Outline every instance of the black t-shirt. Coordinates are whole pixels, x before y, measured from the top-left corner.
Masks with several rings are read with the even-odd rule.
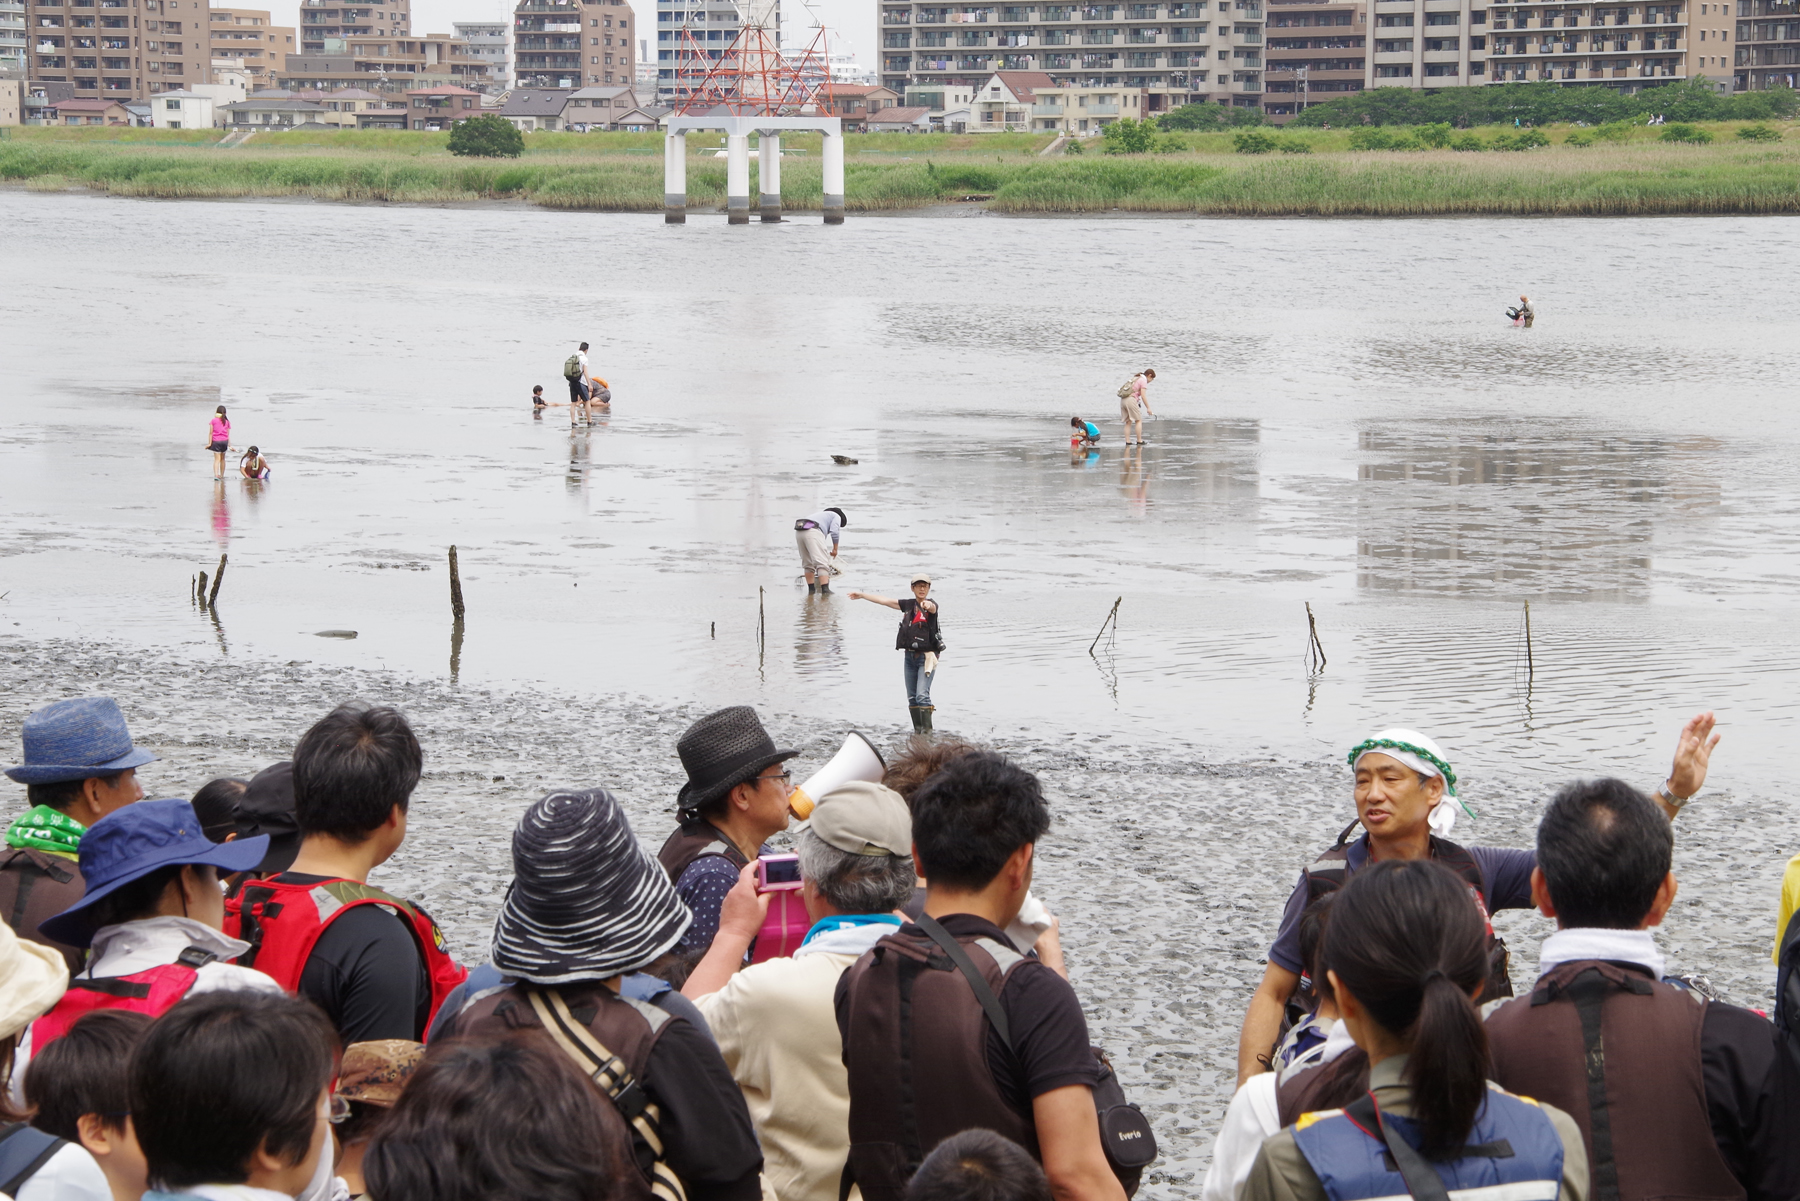
[[[1092,1052],[1084,1015],[1072,986],[1052,969],[1030,956],[1007,975],[999,1000],[1007,1016],[1013,1041],[1011,1049],[990,1024],[987,1045],[987,1064],[1002,1095],[1021,1115],[1032,1116],[1032,1099],[1058,1088],[1076,1084],[1093,1087],[1099,1080],[1098,1063]],[[957,938],[985,937],[1007,947],[1014,947],[1003,931],[987,920],[973,915],[958,914],[942,917],[939,924]],[[846,1024],[847,973],[839,982],[835,1003],[841,1032]],[[917,928],[909,924],[904,930],[918,934]]]
[[[651,1049],[643,1083],[647,1093],[659,1103],[667,1163],[683,1181],[689,1201],[758,1201],[761,1195],[762,1152],[742,1094],[705,1026],[679,1020],[670,1022]]]
[[[381,1039],[421,1040],[430,1013],[431,989],[425,965],[406,919],[378,905],[357,905],[334,919],[321,934],[303,968],[298,993],[318,1005],[336,1028],[342,1044]],[[273,877],[279,883],[312,885],[326,882],[332,878],[289,872]]]
[[[1701,1054],[1702,1077],[1714,1139],[1728,1167],[1752,1198],[1800,1197],[1800,1140],[1794,1137],[1793,1116],[1800,1099],[1800,1073],[1780,1035],[1766,1018],[1742,1008],[1718,1003],[1708,1005],[1701,1025]]]

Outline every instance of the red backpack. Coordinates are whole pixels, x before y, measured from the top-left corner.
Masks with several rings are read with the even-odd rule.
[[[62,1035],[85,1014],[104,1009],[119,1009],[158,1017],[188,995],[197,979],[197,969],[218,957],[214,953],[190,946],[181,953],[176,962],[120,977],[72,977],[63,999],[31,1025],[33,1056]]]

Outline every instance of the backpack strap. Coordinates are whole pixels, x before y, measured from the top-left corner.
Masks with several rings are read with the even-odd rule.
[[[970,958],[962,945],[933,918],[921,912],[915,923],[929,935],[965,977],[991,1023],[1007,1047],[1013,1047],[1007,1016],[986,979]]]
[[[1449,1201],[1449,1191],[1435,1169],[1393,1128],[1384,1123],[1372,1092],[1366,1092],[1343,1110],[1344,1116],[1370,1137],[1385,1144],[1406,1186],[1409,1195],[1419,1201]]]
[[[63,1139],[38,1130],[22,1121],[7,1126],[0,1133],[0,1192],[13,1196],[51,1158],[70,1143]]]
[[[528,985],[524,991],[530,1006],[554,1042],[605,1091],[629,1125],[642,1137],[654,1156],[650,1184],[651,1194],[662,1201],[687,1201],[682,1182],[665,1162],[665,1149],[660,1130],[660,1110],[629,1071],[625,1063],[596,1038],[589,1028],[576,1020],[559,992]]]
[[[1536,991],[1531,998],[1532,1007],[1548,1004],[1564,996],[1574,1003],[1579,1017],[1584,1045],[1587,1093],[1590,1111],[1591,1165],[1594,1201],[1619,1201],[1620,1191],[1605,1073],[1605,1050],[1602,1037],[1602,1010],[1606,996],[1615,991],[1627,991],[1641,996],[1653,993],[1651,982],[1630,976],[1616,982],[1592,966],[1560,988],[1553,982]]]

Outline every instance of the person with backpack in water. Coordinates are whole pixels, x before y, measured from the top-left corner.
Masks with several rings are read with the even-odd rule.
[[[212,452],[214,459],[214,480],[221,480],[225,479],[225,457],[229,447],[231,425],[224,405],[218,405],[210,423],[208,449]]]
[[[1488,923],[1461,876],[1438,862],[1395,859],[1377,864],[1350,878],[1336,898],[1324,934],[1324,960],[1345,1024],[1370,1063],[1368,1085],[1340,1108],[1309,1112],[1262,1144],[1239,1201],[1363,1201],[1370,1198],[1492,1196],[1575,1201],[1588,1197],[1588,1163],[1580,1129],[1567,1112],[1510,1094],[1487,1080],[1488,1040],[1474,1001],[1489,980]]]
[[[565,362],[563,373],[570,389],[571,427],[577,425],[577,413],[581,413],[582,423],[591,422],[588,406],[591,394],[588,380],[589,372],[587,353],[590,344],[582,341],[577,352],[569,357]]]
[[[1147,399],[1147,385],[1157,377],[1154,369],[1145,368],[1118,389],[1122,420],[1125,426],[1125,445],[1132,445],[1133,437],[1141,446],[1143,439],[1142,423],[1145,413],[1154,416]]]
[[[862,599],[900,611],[902,615],[896,640],[896,648],[904,652],[903,667],[905,685],[915,734],[931,734],[933,708],[930,692],[939,658],[946,648],[938,626],[938,604],[929,598],[932,577],[920,571],[909,579],[913,597],[897,600],[854,590],[847,593],[849,600]]]

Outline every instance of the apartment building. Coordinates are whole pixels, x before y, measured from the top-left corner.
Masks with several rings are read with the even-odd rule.
[[[1368,49],[1365,87],[1403,87],[1436,89],[1485,84],[1487,75],[1489,0],[1371,0],[1368,27]]]
[[[28,71],[30,63],[24,0],[0,0],[0,72],[22,74]]]
[[[1736,22],[1729,3],[1672,0],[1662,3],[1495,3],[1489,7],[1492,49],[1488,57],[1490,81],[1550,81],[1586,85],[1596,84],[1630,92],[1685,78],[1704,78],[1723,90],[1733,87]]]
[[[1800,3],[1795,0],[1739,0],[1734,52],[1734,90],[1760,90],[1773,87],[1800,88]]]
[[[569,89],[601,85],[631,86],[636,79],[634,44],[638,34],[634,8],[623,0],[519,0],[514,10],[513,31],[514,79],[515,87]]]
[[[210,50],[206,4],[198,0],[24,0],[31,81],[70,87],[74,98],[124,100],[207,81]]]
[[[289,55],[277,85],[285,89],[334,91],[351,86],[387,94],[425,87],[455,85],[480,91],[486,84],[487,63],[470,55],[465,42],[446,33],[395,37],[323,38],[324,50]]]
[[[471,56],[488,63],[488,85],[490,90],[497,93],[511,87],[512,28],[508,22],[452,22],[457,37],[466,42]]]
[[[738,38],[742,24],[739,5],[729,0],[657,0],[656,43],[657,84],[654,103],[668,105],[687,92]],[[780,8],[778,0],[756,0],[759,13],[764,14],[770,38],[779,46],[780,34]]]
[[[326,53],[326,40],[371,37],[402,37],[411,34],[410,0],[382,0],[378,3],[358,4],[341,0],[300,0],[300,50],[314,54]]]
[[[1337,99],[1365,88],[1367,70],[1368,0],[1268,0],[1265,31],[1264,111],[1275,123],[1284,123],[1308,105]]]
[[[210,69],[228,70],[233,62],[239,64],[250,90],[273,87],[284,68],[286,55],[296,50],[295,28],[273,26],[268,11],[224,8],[212,8],[208,24],[210,48],[209,79],[201,82],[213,82]]]
[[[881,6],[881,78],[884,85],[907,96],[981,87],[998,70],[1045,73],[1056,87],[1113,88],[1144,92],[1160,103],[1211,102],[1256,108],[1263,101],[1263,0],[1183,0],[1134,3],[958,5],[884,0]]]
[[[1164,109],[1185,102],[1185,93],[1176,93],[1164,98],[1147,89],[1131,90],[1102,87],[1089,88],[1069,86],[1033,89],[1030,105],[1022,110],[1017,119],[1022,123],[1011,127],[1041,132],[1056,132],[1083,136],[1098,133],[1104,126],[1122,118],[1142,119]],[[975,129],[990,129],[988,112],[977,111]]]

